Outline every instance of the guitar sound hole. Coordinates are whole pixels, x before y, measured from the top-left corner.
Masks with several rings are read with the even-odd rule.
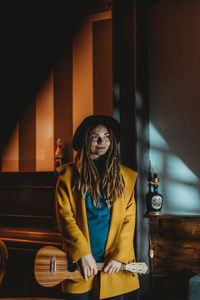
[[[76,263],[73,263],[69,261],[67,265],[67,269],[69,272],[73,272],[77,270],[78,267]]]

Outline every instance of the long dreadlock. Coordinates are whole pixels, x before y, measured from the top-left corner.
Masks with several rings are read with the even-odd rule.
[[[94,205],[96,206],[101,205],[97,197],[102,196],[105,200],[109,200],[112,204],[116,198],[123,195],[124,187],[124,181],[121,172],[120,173],[119,156],[117,142],[112,130],[107,128],[109,133],[111,142],[107,152],[106,153],[103,158],[103,166],[105,167],[100,170],[100,174],[90,156],[90,138],[93,128],[91,127],[86,130],[82,147],[77,153],[75,159],[75,163],[78,173],[72,186],[73,190],[77,190],[83,197],[88,191],[92,199]]]

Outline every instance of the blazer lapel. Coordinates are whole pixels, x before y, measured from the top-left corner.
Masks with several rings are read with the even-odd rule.
[[[123,221],[123,219],[125,211],[125,205],[124,201],[125,201],[123,197],[120,197],[116,199],[113,204],[112,211],[110,226],[108,237],[105,250],[105,256],[112,249],[113,245],[113,241],[115,240],[118,230],[118,229]]]
[[[77,222],[79,227],[83,233],[85,237],[89,244],[90,244],[89,234],[88,225],[87,219],[86,208],[85,198],[83,196],[79,201],[80,204],[78,205],[77,214],[77,218],[78,222]]]

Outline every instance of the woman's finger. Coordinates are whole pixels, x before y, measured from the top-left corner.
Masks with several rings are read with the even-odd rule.
[[[87,282],[88,281],[87,272],[87,271],[84,267],[83,272],[84,278]]]
[[[108,270],[110,267],[110,262],[104,267],[103,271],[106,272],[108,272]]]
[[[112,264],[108,270],[108,274],[113,274],[114,272],[114,266]]]
[[[98,272],[96,262],[93,267],[93,274],[96,275],[97,275]]]
[[[112,264],[110,263],[105,267],[104,271],[108,273],[109,275],[110,273],[112,268]]]
[[[120,267],[116,266],[115,271],[115,273],[118,273],[120,269]]]
[[[121,262],[114,260],[110,260],[106,266],[105,265],[104,272],[107,272],[109,274],[117,273],[120,269],[121,265]]]
[[[88,267],[87,270],[87,275],[90,276],[91,276],[91,274],[92,272],[90,267]]]

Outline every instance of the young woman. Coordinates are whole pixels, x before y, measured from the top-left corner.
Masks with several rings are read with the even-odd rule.
[[[73,148],[77,151],[75,162],[64,165],[58,168],[59,175],[56,192],[57,198],[56,204],[58,226],[62,234],[67,254],[73,262],[79,262],[81,266],[84,278],[80,283],[76,283],[69,280],[64,281],[62,287],[63,292],[67,293],[67,299],[91,299],[91,295],[95,280],[98,278],[100,287],[99,294],[99,299],[123,299],[123,294],[130,292],[139,288],[139,284],[137,275],[133,276],[130,272],[120,270],[121,264],[133,262],[135,258],[133,246],[133,240],[135,224],[135,210],[134,189],[137,173],[130,169],[120,164],[119,159],[118,146],[120,130],[120,125],[116,120],[108,116],[98,115],[92,115],[83,120],[75,132],[73,139]],[[96,262],[104,262],[104,267],[102,271],[98,273]]]

